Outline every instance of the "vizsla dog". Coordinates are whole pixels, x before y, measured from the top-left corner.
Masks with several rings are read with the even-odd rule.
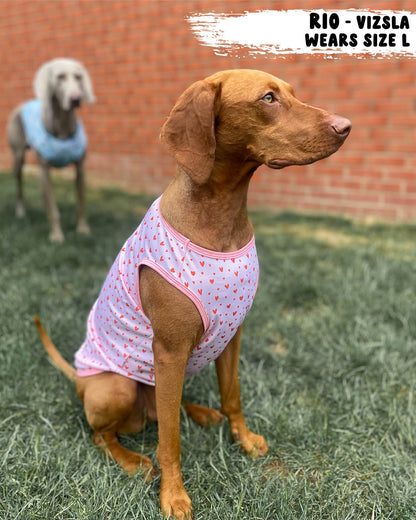
[[[297,101],[291,86],[269,74],[253,70],[231,70],[217,73],[190,86],[180,97],[162,129],[161,139],[177,162],[176,176],[161,197],[154,203],[138,228],[126,242],[111,270],[89,317],[87,338],[76,354],[77,373],[60,355],[35,317],[43,342],[53,360],[76,384],[77,393],[83,402],[87,419],[93,430],[95,443],[130,473],[140,470],[149,479],[155,470],[149,458],[121,447],[117,434],[141,431],[145,421],[158,420],[159,441],[157,456],[161,472],[160,506],[164,515],[180,519],[191,518],[191,501],[183,485],[180,463],[180,410],[184,378],[200,369],[211,360],[215,360],[221,398],[221,412],[193,404],[185,404],[186,412],[202,426],[220,422],[224,413],[228,418],[232,436],[246,453],[254,457],[264,455],[269,449],[265,439],[248,428],[241,408],[238,373],[241,327],[245,314],[250,307],[257,287],[258,267],[252,228],[247,212],[247,194],[250,178],[262,163],[274,169],[311,163],[334,153],[344,142],[350,131],[351,121]]]

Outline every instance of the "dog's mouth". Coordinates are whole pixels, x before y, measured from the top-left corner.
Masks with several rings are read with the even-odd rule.
[[[281,159],[274,159],[269,161],[265,164],[272,169],[281,169],[285,167],[295,165],[296,163],[292,161]]]
[[[312,155],[306,156],[299,160],[295,160],[275,158],[270,160],[266,162],[266,166],[267,166],[273,169],[281,169],[290,166],[302,166],[310,164],[325,158],[331,155],[339,148],[342,143],[341,143],[336,147],[331,148],[333,149],[327,150],[322,150]]]

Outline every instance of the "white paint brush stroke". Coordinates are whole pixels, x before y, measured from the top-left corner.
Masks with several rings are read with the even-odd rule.
[[[191,15],[187,19],[195,36],[203,45],[212,47],[216,55],[239,55],[242,51],[253,57],[260,55],[323,54],[328,57],[345,54],[363,57],[370,55],[380,57],[416,57],[416,14],[408,11],[385,11],[349,9],[345,10],[316,10],[320,15],[336,13],[339,17],[340,23],[338,29],[310,29],[310,11],[299,10],[246,12],[241,14],[227,13],[202,13]],[[360,29],[356,20],[356,15],[366,15],[395,16],[399,22],[402,16],[407,16],[410,25],[410,29]],[[326,46],[307,47],[305,40],[305,32],[311,35],[316,33],[357,35],[357,46],[332,47]],[[367,34],[394,33],[396,46],[383,47],[379,46],[365,47],[364,36]],[[403,34],[410,46],[403,46],[402,41]]]

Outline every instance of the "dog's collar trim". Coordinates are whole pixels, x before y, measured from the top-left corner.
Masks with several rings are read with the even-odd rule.
[[[77,118],[77,128],[74,134],[68,139],[61,139],[57,138],[48,132],[45,128],[42,121],[42,101],[35,99],[27,102],[22,106],[21,113],[21,117],[24,128],[26,139],[30,147],[34,149],[45,159],[52,165],[56,167],[64,167],[71,163],[79,161],[85,154],[87,143],[87,138],[81,120]]]
[[[160,196],[156,201],[156,205],[161,219],[164,225],[174,237],[188,249],[205,256],[215,259],[223,259],[225,260],[239,257],[249,252],[255,244],[255,236],[253,235],[249,242],[239,250],[228,252],[219,252],[205,248],[193,243],[186,237],[180,233],[165,220],[160,210],[160,203],[162,196]]]

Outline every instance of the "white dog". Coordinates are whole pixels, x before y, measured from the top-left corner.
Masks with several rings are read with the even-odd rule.
[[[76,115],[76,108],[80,107],[82,102],[93,103],[95,99],[90,78],[84,66],[76,60],[65,58],[57,58],[43,64],[36,73],[34,81],[34,90],[36,98],[21,105],[12,112],[8,126],[8,137],[14,160],[13,170],[17,181],[17,194],[16,213],[18,217],[23,217],[25,213],[23,202],[22,175],[25,153],[28,148],[33,148],[36,152],[41,168],[42,185],[50,226],[50,239],[55,242],[62,242],[64,238],[60,223],[59,212],[54,199],[49,172],[51,166],[62,167],[74,162],[76,170],[76,181],[78,200],[78,214],[77,231],[88,235],[89,229],[86,218],[84,190],[85,185],[84,162],[87,144],[87,138],[82,124]]]

